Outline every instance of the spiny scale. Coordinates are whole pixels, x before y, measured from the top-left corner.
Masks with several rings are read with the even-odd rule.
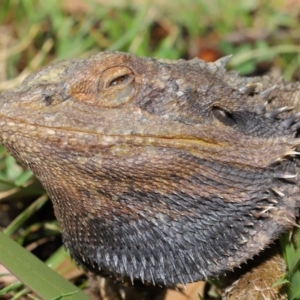
[[[225,68],[228,62],[232,56],[233,55],[229,55],[227,56],[221,57],[221,58],[212,63],[207,64],[209,65],[207,66],[215,68],[216,66],[217,68],[220,72],[226,73],[224,72],[226,72],[226,68]]]
[[[265,112],[265,117],[270,119],[274,119],[280,114],[283,112],[289,111],[293,110],[293,107],[288,107],[287,106],[283,107],[277,108],[273,110],[266,113]]]
[[[291,127],[292,125],[296,125],[295,121],[299,121],[298,120],[300,116],[300,113],[297,113],[289,117],[288,118],[281,122],[281,126],[286,129]],[[294,128],[293,131],[296,131]]]
[[[274,85],[269,88],[261,92],[259,95],[262,99],[268,99],[273,91],[277,88],[277,85]]]

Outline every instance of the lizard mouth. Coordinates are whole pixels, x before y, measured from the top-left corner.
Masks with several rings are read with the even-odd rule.
[[[0,140],[1,138],[1,134],[5,134],[7,127],[12,134],[17,134],[21,135],[22,133],[34,136],[35,131],[38,132],[44,132],[44,136],[52,136],[64,134],[77,134],[81,135],[101,137],[113,143],[128,143],[133,142],[137,145],[157,145],[161,144],[165,146],[177,146],[179,147],[183,145],[189,146],[193,148],[193,146],[206,145],[224,147],[224,143],[213,138],[191,135],[183,133],[165,134],[167,135],[159,134],[127,133],[116,133],[118,134],[110,133],[103,133],[93,130],[63,126],[42,125],[37,123],[27,122],[18,118],[9,117],[0,113],[0,124],[1,128],[0,133]]]
[[[67,151],[86,151],[98,149],[99,152],[105,149],[114,149],[115,153],[129,154],[135,148],[148,148],[173,149],[185,151],[199,158],[204,159],[238,165],[259,168],[266,167],[275,162],[279,162],[289,156],[297,153],[293,150],[300,144],[300,139],[286,136],[266,139],[258,138],[260,137],[250,139],[240,133],[227,130],[221,133],[219,127],[215,130],[210,126],[204,126],[199,127],[196,135],[192,135],[184,132],[171,134],[145,134],[141,133],[131,134],[105,134],[86,129],[67,127],[42,125],[23,121],[18,118],[8,117],[0,113],[0,140],[4,145],[17,143],[24,145],[24,140],[28,140],[27,145],[34,147],[34,143],[49,145],[46,147],[61,148]],[[235,134],[235,143],[232,142],[232,134]]]

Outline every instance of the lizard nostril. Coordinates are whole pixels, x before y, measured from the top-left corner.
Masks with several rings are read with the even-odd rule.
[[[47,105],[51,105],[53,101],[53,98],[49,95],[43,95],[43,99],[46,104]]]
[[[63,97],[60,94],[52,92],[47,92],[42,94],[42,99],[46,106],[54,105],[60,103],[64,101]]]

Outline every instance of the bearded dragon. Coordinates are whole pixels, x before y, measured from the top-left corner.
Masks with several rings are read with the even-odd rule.
[[[162,286],[172,286],[214,277],[234,269],[255,256],[277,239],[280,234],[293,226],[300,206],[299,163],[297,148],[300,143],[298,136],[300,100],[299,83],[285,83],[281,80],[269,77],[242,78],[224,68],[229,57],[222,58],[213,63],[207,63],[197,58],[190,60],[170,60],[138,57],[134,55],[120,52],[103,52],[86,59],[71,59],[48,66],[31,75],[19,86],[0,95],[0,142],[21,164],[33,171],[51,197],[62,232],[64,245],[80,265],[96,274],[108,273],[119,278],[128,278]]]

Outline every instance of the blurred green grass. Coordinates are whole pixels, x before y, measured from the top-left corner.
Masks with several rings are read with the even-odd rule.
[[[23,73],[29,73],[52,61],[79,56],[84,57],[96,52],[106,50],[116,50],[132,52],[142,56],[154,56],[166,58],[190,58],[194,56],[201,56],[207,51],[211,51],[211,55],[214,59],[222,55],[235,54],[230,64],[240,70],[243,74],[255,72],[259,63],[264,63],[268,66],[273,63],[281,69],[291,68],[286,76],[289,81],[295,74],[295,65],[299,66],[299,32],[298,17],[299,9],[287,1],[224,1],[178,0],[171,3],[167,1],[148,1],[133,1],[131,5],[113,5],[113,0],[111,6],[100,4],[95,0],[83,1],[84,5],[79,5],[80,1],[67,0],[63,1],[53,0],[49,1],[29,0],[2,0],[3,4],[0,11],[1,37],[2,36],[0,62],[5,65],[2,74],[2,81],[16,77]],[[2,89],[7,87],[2,84]]]
[[[281,73],[286,80],[295,80],[300,78],[300,27],[299,23],[300,5],[297,1],[264,0],[260,1],[184,0],[171,1],[112,1],[108,5],[106,1],[52,0],[48,1],[36,0],[0,0],[0,91],[19,84],[29,74],[47,64],[57,60],[75,57],[86,57],[99,51],[112,50],[131,52],[141,56],[151,56],[174,59],[199,57],[211,61],[225,55],[234,54],[228,67],[236,69],[244,75],[260,75],[271,71]],[[49,241],[57,238],[58,230],[54,220],[43,221],[32,217],[40,212],[40,206],[28,206],[23,203],[36,203],[43,192],[30,173],[22,168],[0,148],[0,210],[7,211],[0,226],[8,226],[6,231],[22,244],[34,248],[33,244],[45,239]],[[300,276],[293,266],[299,266],[299,245],[290,243],[289,239],[284,239],[282,245],[288,265],[293,260],[292,272],[287,275],[291,291],[300,286]],[[23,298],[22,288],[18,285],[13,293],[18,300],[18,292]],[[52,255],[57,261],[56,247],[48,257],[51,261]],[[290,291],[289,299],[294,299],[295,295]],[[18,208],[10,212],[12,206]],[[62,254],[61,261],[66,258]]]

